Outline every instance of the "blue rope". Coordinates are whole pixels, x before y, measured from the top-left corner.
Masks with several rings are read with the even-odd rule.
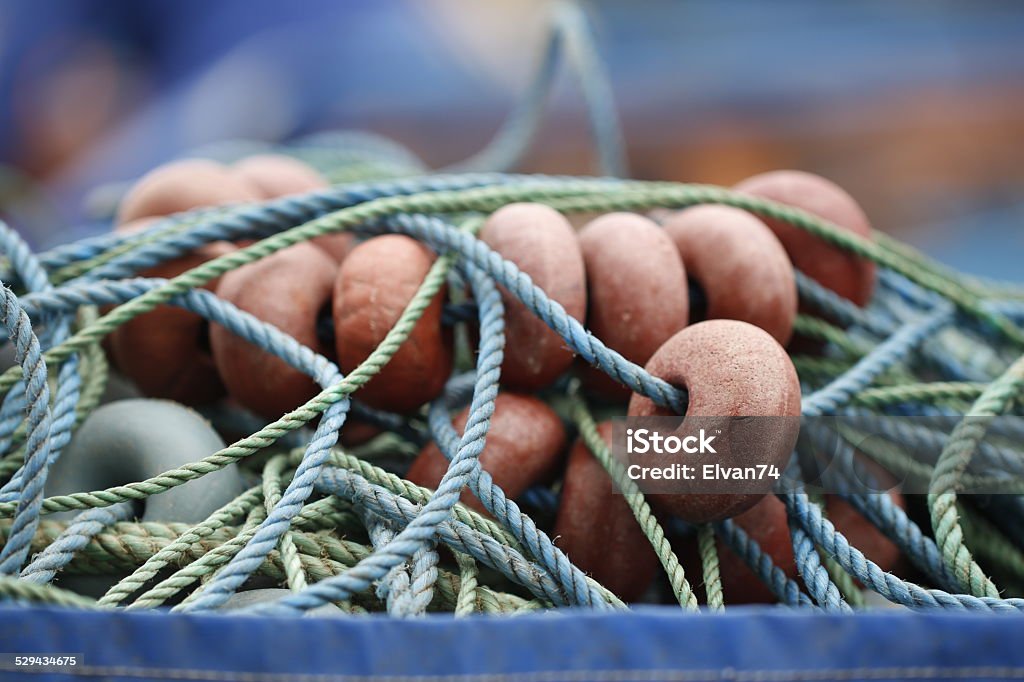
[[[290,527],[292,521],[312,492],[314,482],[329,459],[331,448],[336,444],[339,431],[344,423],[349,405],[348,398],[343,398],[325,411],[293,476],[278,502],[269,513],[247,545],[224,566],[195,601],[177,608],[184,610],[214,609],[223,604],[248,578],[260,565]],[[343,378],[334,364],[292,340],[290,345],[295,354],[280,352],[276,345],[265,348],[299,370],[310,374],[319,385],[328,390]],[[243,338],[244,328],[218,319],[216,321]],[[215,319],[213,315],[203,315],[209,319]],[[282,338],[291,339],[284,334],[279,333]],[[314,355],[313,361],[309,362],[309,355]]]
[[[5,453],[11,444],[11,436],[20,421],[9,414],[15,410],[25,410],[27,429],[24,462],[17,480],[0,490],[5,493],[9,488],[19,502],[8,540],[0,554],[0,575],[17,573],[27,556],[31,540],[38,524],[44,489],[52,454],[58,454],[70,438],[70,431],[74,424],[74,408],[79,396],[78,355],[73,355],[62,365],[58,378],[59,383],[55,421],[49,405],[50,400],[46,365],[42,358],[40,340],[33,332],[29,317],[20,307],[20,300],[0,281],[4,296],[3,307],[4,324],[8,337],[14,340],[16,359],[23,369],[23,377],[5,399],[0,414],[2,429],[0,433],[0,453]],[[0,246],[10,260],[14,272],[29,291],[43,291],[51,289],[46,273],[24,240],[5,223],[0,222]],[[61,342],[69,334],[69,323],[62,320],[45,339]]]
[[[816,607],[815,603],[802,591],[798,583],[788,577],[784,571],[775,564],[770,555],[763,551],[757,541],[749,536],[744,530],[731,519],[728,519],[714,524],[716,534],[725,541],[727,545],[783,603],[792,606]]]
[[[469,478],[468,487],[500,525],[507,528],[516,540],[549,571],[558,577],[564,591],[570,595],[590,594],[585,603],[597,603],[603,601],[600,595],[588,582],[585,575],[571,563],[566,555],[556,547],[547,535],[539,529],[530,517],[522,513],[518,505],[506,497],[500,487],[495,484],[490,474],[476,460]],[[431,405],[428,417],[432,434],[439,448],[446,458],[453,461],[460,438],[452,425],[449,410],[450,403],[442,398]],[[457,396],[457,383],[452,393]],[[581,600],[574,598],[574,603]]]
[[[950,608],[960,610],[1024,611],[1024,599],[1013,598],[1007,599],[980,598],[965,594],[952,594],[936,589],[927,590],[884,571],[856,548],[851,546],[844,536],[822,515],[820,510],[803,491],[792,491],[781,494],[780,498],[785,502],[790,520],[796,523],[844,569],[858,580],[891,601],[913,608]]]
[[[59,457],[71,438],[71,433],[76,421],[75,409],[79,398],[81,383],[79,372],[79,360],[77,355],[73,355],[61,365],[57,380],[57,388],[52,410],[53,418],[50,435],[50,447],[45,466],[50,467]],[[25,470],[24,466],[13,476],[11,481],[0,489],[0,501],[6,502],[16,498],[23,493],[21,486]]]
[[[434,548],[427,546],[416,551],[409,563],[391,569],[377,587],[377,596],[386,602],[387,611],[390,615],[402,617],[421,615],[425,613],[433,595],[433,586],[438,576],[436,568],[440,558]],[[386,546],[393,541],[398,532],[390,523],[364,510],[363,517],[368,529],[371,541],[375,549]]]
[[[556,580],[547,570],[521,553],[518,549],[501,543],[494,538],[472,528],[465,523],[448,518],[438,526],[436,538],[450,548],[468,555],[500,573],[510,580],[529,589],[536,597],[560,606],[570,605],[569,599]],[[353,471],[328,466],[317,483],[317,489],[326,494],[331,494],[348,501],[374,515],[387,520],[399,528],[405,528],[418,517],[423,509],[408,500],[368,481]]]
[[[39,522],[39,515],[47,472],[46,466],[51,445],[50,438],[52,419],[50,408],[46,365],[42,358],[39,342],[32,330],[29,318],[19,306],[18,297],[0,281],[1,304],[0,311],[8,337],[14,340],[17,361],[23,370],[26,389],[26,418],[28,430],[24,468],[24,481],[21,487],[17,509],[6,544],[0,551],[0,575],[12,575],[18,573],[28,554],[31,541]]]
[[[466,269],[480,313],[480,348],[477,360],[476,382],[465,431],[459,440],[457,451],[435,492],[413,520],[388,544],[340,575],[328,578],[299,593],[272,604],[255,607],[255,612],[284,613],[308,610],[327,602],[342,600],[362,590],[429,544],[459,498],[462,489],[478,469],[478,458],[483,449],[494,408],[504,344],[504,310],[497,290],[479,270],[466,263]],[[588,605],[599,607],[609,606],[603,598]],[[586,601],[591,596],[588,591],[580,596]]]
[[[481,318],[481,349],[475,374],[454,378],[428,412],[429,432],[452,463],[429,503],[419,506],[373,484],[353,472],[328,465],[328,454],[349,411],[388,430],[409,429],[406,418],[354,405],[340,396],[324,413],[285,492],[251,539],[182,610],[215,609],[248,579],[277,544],[314,489],[351,501],[374,519],[368,524],[377,550],[353,568],[257,611],[293,613],[347,598],[381,580],[390,613],[416,615],[427,609],[437,575],[436,543],[443,543],[492,567],[552,604],[613,608],[619,605],[582,574],[493,482],[477,461],[488,430],[504,340],[499,284],[554,329],[574,352],[637,392],[682,415],[687,395],[605,347],[515,266],[474,237],[431,215],[394,215],[359,229],[367,234],[402,232],[454,256],[479,305],[447,311],[453,321],[475,314]],[[0,564],[7,573],[19,572],[40,512],[42,480],[70,435],[81,382],[75,354],[59,367],[52,414],[47,414],[46,368],[37,366],[40,349],[62,342],[74,315],[84,305],[118,305],[165,284],[166,280],[124,278],[212,241],[266,236],[346,206],[386,196],[503,184],[522,178],[487,173],[474,176],[416,178],[343,187],[260,206],[211,211],[161,222],[144,235],[112,236],[34,256],[19,240],[0,230],[0,245],[9,255],[4,272],[28,292],[19,298],[5,288],[5,323],[28,381],[14,385],[0,409],[0,447],[5,453],[23,420],[29,433],[24,464],[0,490],[0,500],[20,505]],[[944,299],[882,269],[880,294],[868,309],[859,309],[797,273],[800,296],[855,336],[882,340],[843,376],[804,398],[803,414],[857,416],[851,399],[893,367],[926,361],[944,376],[989,378],[987,368],[947,354],[943,329],[963,335],[987,333],[960,320]],[[884,573],[837,533],[803,492],[781,492],[786,506],[798,570],[810,597],[732,522],[716,523],[716,531],[784,603],[842,611],[850,609],[818,558],[820,548],[863,584],[895,602],[918,608],[1020,610],[1023,600],[990,600],[919,587]],[[169,301],[216,322],[313,377],[327,390],[343,379],[334,364],[280,332],[200,289]],[[961,589],[943,564],[934,542],[886,496],[846,492],[843,497],[892,539],[932,582],[952,591]],[[114,517],[84,513],[25,572],[47,580]],[[505,545],[451,518],[449,511],[467,484],[519,547]],[[91,272],[54,290],[45,273],[105,252],[117,245],[128,250]],[[985,442],[975,461],[985,470],[1014,472],[1021,466],[1012,448]],[[937,449],[946,439],[941,430],[903,425],[893,437],[909,447]],[[451,426],[448,410],[465,395],[471,394],[471,428],[460,439]],[[556,497],[548,490],[533,490],[526,495],[540,508],[552,509]],[[564,178],[531,178],[530,182],[558,193],[571,187]],[[1024,304],[1003,301],[995,308],[1014,319],[1024,318]],[[936,415],[957,413],[936,406],[887,407],[894,415],[910,408]],[[571,185],[591,191],[612,185],[601,179]],[[1010,436],[1024,432],[1013,420],[1000,428]],[[405,435],[415,442],[424,437],[418,425]],[[33,337],[27,318],[40,324],[40,337]],[[849,479],[854,473],[845,464],[838,476]],[[40,455],[41,441],[51,449]],[[182,229],[182,220],[197,221]],[[40,428],[51,435],[40,440]]]
[[[71,562],[77,552],[83,549],[96,536],[113,523],[130,519],[134,514],[130,503],[120,503],[107,508],[96,508],[81,511],[61,534],[55,540],[33,559],[31,563],[23,570],[20,577],[25,580],[42,584],[50,582],[61,570]]]
[[[466,430],[459,443],[458,453],[427,504],[423,506],[418,516],[388,543],[347,571],[319,582],[305,590],[275,603],[253,609],[274,613],[301,612],[328,602],[342,601],[361,591],[413,556],[420,549],[428,546],[435,536],[439,525],[447,519],[470,475],[474,465],[483,449],[493,413],[505,341],[504,332],[504,310],[495,288],[488,288],[483,277],[473,270],[470,280],[475,297],[479,301],[480,321],[480,349],[477,360],[477,380]]]
[[[941,553],[933,540],[922,532],[918,525],[909,518],[904,510],[895,504],[889,494],[877,494],[864,492],[860,481],[876,481],[858,460],[856,449],[846,442],[837,443],[827,439],[822,433],[822,427],[807,423],[804,428],[816,444],[827,443],[828,452],[835,451],[838,455],[821,474],[828,482],[828,486],[853,506],[900,547],[901,551],[936,583],[950,590],[968,590],[943,563]]]
[[[586,362],[597,367],[635,392],[647,396],[657,404],[672,409],[678,414],[685,414],[686,402],[683,392],[631,362],[596,338],[578,321],[571,317],[560,304],[552,299],[512,262],[503,258],[480,240],[432,216],[416,214],[392,216],[382,226],[368,226],[368,231],[401,232],[425,242],[441,252],[454,251],[464,260],[479,268],[506,289],[564,339],[567,345]]]
[[[539,131],[544,107],[562,62],[566,60],[573,76],[577,79],[582,90],[601,174],[622,177],[628,176],[628,164],[622,132],[609,81],[594,47],[588,18],[575,3],[559,2],[553,11],[553,24],[539,62],[525,92],[520,96],[510,114],[485,148],[465,160],[445,169],[449,172],[510,171],[520,164]]]
[[[952,307],[945,303],[937,310],[919,321],[907,325],[873,350],[852,368],[825,387],[802,399],[801,413],[805,416],[818,416],[832,413],[849,402],[856,393],[871,385],[877,377],[905,358],[916,347],[952,319]]]
[[[514,181],[516,177],[490,173],[446,176],[422,176],[379,183],[363,183],[343,185],[300,196],[288,197],[260,204],[234,207],[204,208],[174,215],[157,221],[146,229],[132,233],[114,232],[55,248],[38,256],[39,263],[47,272],[98,256],[115,247],[135,244],[136,248],[113,259],[102,268],[98,268],[86,275],[90,279],[120,279],[180,256],[213,241],[229,241],[270,235],[335,211],[379,198],[493,185]],[[177,235],[143,247],[144,241],[190,221],[197,221],[191,228]],[[12,277],[10,268],[0,269],[0,279]]]

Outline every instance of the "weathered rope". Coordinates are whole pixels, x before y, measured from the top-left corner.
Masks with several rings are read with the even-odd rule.
[[[884,572],[831,525],[818,498],[800,490],[782,490],[798,572],[790,577],[732,520],[697,528],[697,558],[711,611],[730,602],[722,588],[716,536],[786,605],[844,611],[861,607],[860,586],[909,607],[1020,611],[1024,602],[1007,592],[1023,582],[1024,504],[1016,477],[1024,467],[1024,421],[1020,421],[1024,308],[1021,288],[959,275],[879,232],[867,241],[795,209],[710,186],[473,172],[428,175],[421,161],[389,141],[360,133],[311,136],[287,150],[320,166],[338,184],[326,191],[254,205],[200,210],[159,221],[139,234],[106,234],[35,255],[11,229],[0,228],[0,279],[16,288],[4,290],[3,314],[18,363],[0,376],[0,529],[5,539],[0,559],[0,597],[76,606],[93,603],[47,584],[62,573],[116,573],[120,580],[94,605],[152,608],[180,598],[179,610],[212,610],[257,574],[292,588],[292,596],[254,610],[277,613],[305,611],[330,601],[348,612],[385,609],[399,617],[441,608],[461,616],[477,611],[509,613],[554,606],[622,607],[615,597],[576,568],[547,536],[542,518],[557,506],[557,490],[535,489],[512,502],[479,465],[497,389],[504,339],[499,285],[550,326],[580,358],[661,405],[683,414],[688,396],[609,349],[518,269],[473,236],[483,215],[513,201],[536,201],[570,213],[726,204],[785,221],[879,265],[878,291],[869,308],[858,308],[797,272],[799,297],[815,315],[799,315],[796,332],[824,343],[823,354],[794,356],[805,391],[804,416],[835,415],[846,420],[838,435],[848,441],[832,474],[852,507],[896,544],[929,585],[917,585]],[[324,390],[311,401],[210,456],[142,482],[42,499],[45,476],[76,428],[99,403],[109,370],[98,344],[117,327],[163,303],[184,307],[224,327],[314,378]],[[422,241],[441,255],[397,323],[367,362],[345,377],[332,362],[200,287],[220,275],[304,240],[348,230],[367,235],[398,232]],[[394,356],[447,278],[457,273],[473,288],[475,304],[447,308],[446,324],[479,318],[480,350],[473,373],[453,378],[446,396],[431,406],[426,422],[369,410],[349,400]],[[603,173],[626,173],[615,109],[578,9],[563,5],[531,89],[491,145],[456,170],[510,170],[518,164],[537,130],[544,99],[561,59],[573,67],[585,97]],[[592,405],[561,383],[544,396],[568,418],[618,485],[660,561],[672,599],[691,611],[699,605],[672,543],[679,524],[656,516],[596,434]],[[131,503],[185,484],[232,463],[243,465],[260,483],[197,525],[133,524],[122,521]],[[900,507],[888,497],[844,488],[860,467],[851,445],[879,432],[892,443],[863,443],[864,453],[929,488],[927,519]],[[376,451],[413,452],[430,438],[452,462],[437,491],[419,488],[370,462]],[[169,280],[138,279],[136,274],[218,240],[257,242]],[[388,432],[394,440],[345,453],[335,443],[350,412]],[[470,422],[462,438],[455,434],[447,408],[471,395]],[[465,485],[484,503],[488,518],[456,503]],[[975,507],[965,491],[993,490],[991,512]],[[949,419],[924,425],[883,419],[903,414]],[[45,513],[80,510],[70,525],[43,520]],[[99,318],[98,305],[115,308]]]

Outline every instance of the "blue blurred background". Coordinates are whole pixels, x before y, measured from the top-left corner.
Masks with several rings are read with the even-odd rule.
[[[90,191],[97,186],[129,180],[162,161],[232,138],[281,141],[324,129],[361,128],[392,136],[436,168],[465,158],[485,144],[526,85],[544,42],[549,3],[538,0],[285,1],[281,0],[1,0],[0,13],[0,211],[40,248],[88,233]],[[727,184],[764,170],[789,166],[821,173],[842,184],[861,201],[876,225],[963,269],[995,277],[1024,279],[1024,3],[1012,0],[938,1],[692,0],[593,1],[586,4],[625,128],[634,176]],[[570,173],[595,171],[580,95],[565,78],[554,95],[543,130],[523,170]]]

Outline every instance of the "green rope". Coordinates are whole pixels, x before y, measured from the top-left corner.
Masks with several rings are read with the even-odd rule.
[[[31,603],[80,608],[96,608],[96,603],[91,599],[49,584],[41,584],[20,580],[16,577],[8,576],[0,576],[0,597],[6,600],[22,601]]]
[[[858,394],[854,399],[857,404],[871,408],[882,408],[892,404],[909,403],[940,404],[944,402],[959,404],[969,400],[977,400],[988,384],[965,382],[935,382],[933,383],[909,383],[896,386],[876,387],[868,388]]]
[[[578,384],[570,392],[572,417],[585,444],[609,474],[621,492],[659,559],[667,575],[676,599],[683,608],[693,611],[699,610],[698,603],[683,569],[664,532],[637,485],[629,478],[621,465],[611,454],[604,440],[597,431],[596,425],[585,404],[578,396]]]
[[[1024,552],[1002,533],[1002,531],[980,513],[968,507],[961,507],[960,519],[966,543],[972,547],[976,554],[986,560],[991,565],[1010,575],[1014,579],[1024,584]]]
[[[132,603],[127,606],[128,609],[149,608],[157,607],[197,581],[213,576],[217,569],[227,563],[254,535],[259,525],[266,517],[266,510],[260,506],[256,506],[248,514],[239,534],[227,542],[218,546],[191,563],[183,567],[168,578],[160,582],[153,588],[145,592]],[[182,602],[187,603],[201,592],[201,586]]]
[[[454,611],[455,617],[462,617],[472,614],[476,605],[479,573],[476,562],[471,556],[460,552],[454,552],[459,569],[460,585]]]
[[[281,249],[323,235],[349,230],[363,223],[399,213],[434,213],[489,212],[514,201],[533,201],[571,212],[643,210],[659,207],[680,208],[696,204],[715,203],[733,206],[788,222],[846,250],[892,269],[925,288],[943,295],[968,314],[989,324],[1017,346],[1024,347],[1024,332],[1004,316],[987,309],[979,298],[957,280],[943,277],[917,265],[914,260],[795,208],[712,186],[622,182],[619,189],[609,189],[595,193],[592,185],[568,183],[555,187],[525,182],[521,185],[508,185],[452,191],[426,192],[414,195],[380,198],[332,213],[207,262],[116,308],[95,323],[77,332],[63,343],[48,350],[43,356],[48,365],[57,363],[90,343],[95,343],[120,325],[191,289],[199,287],[227,272],[267,256]],[[21,367],[12,367],[0,376],[0,392],[7,392],[21,374]],[[336,397],[338,388],[329,394]]]
[[[188,524],[120,523],[93,538],[65,569],[67,575],[108,575],[126,570],[164,552],[188,531]],[[293,537],[304,572],[315,582],[340,573],[368,556],[372,550],[371,546],[337,537],[330,528],[311,531],[296,531]],[[467,613],[512,613],[533,604],[531,609],[547,608],[551,606],[504,593],[474,583],[464,586],[465,577],[441,569],[441,576],[436,587],[440,593],[433,604],[435,610],[451,611],[459,605]],[[194,543],[168,565],[178,567],[188,566],[237,537],[241,529],[237,527],[223,527]],[[34,551],[41,551],[67,527],[64,522],[44,521],[32,546]],[[280,552],[271,553],[257,572],[261,576],[283,582],[287,577]],[[105,598],[98,603],[86,600],[87,605],[114,606]],[[160,600],[155,598],[133,608],[152,607]],[[0,524],[0,533],[6,534],[10,526],[8,521]],[[358,612],[367,612],[360,605],[349,605],[348,609]],[[167,590],[167,599],[175,593]]]
[[[203,459],[163,473],[144,481],[97,491],[48,498],[43,502],[42,513],[108,506],[119,502],[141,500],[218,470],[239,459],[246,457],[271,445],[288,432],[298,429],[317,417],[330,405],[364,385],[386,364],[408,338],[423,312],[443,285],[451,264],[451,258],[443,255],[433,264],[420,288],[410,301],[397,322],[377,348],[336,386],[324,391],[299,408],[285,415],[257,432]],[[13,515],[18,503],[0,504],[0,517]],[[120,307],[107,316],[114,315]]]
[[[264,469],[263,476],[263,487],[264,509],[268,515],[281,499],[283,490],[282,475],[287,467],[288,455],[279,455],[270,459]],[[294,541],[294,530],[289,529],[281,537],[279,544],[279,550],[284,562],[287,578],[288,587],[294,591],[300,591],[308,585]]]
[[[224,274],[294,244],[366,225],[399,213],[428,213],[456,220],[469,232],[478,231],[484,214],[513,201],[536,201],[573,214],[719,203],[784,220],[849,252],[878,263],[956,304],[960,313],[996,330],[1007,344],[978,359],[973,352],[981,338],[954,328],[936,335],[936,348],[984,373],[997,374],[1007,361],[1000,351],[1019,353],[1024,344],[1024,330],[985,305],[985,299],[1024,297],[1020,289],[961,276],[878,232],[873,242],[787,206],[709,186],[627,182],[598,187],[592,182],[549,184],[526,181],[514,184],[377,199],[326,215],[205,263],[99,317],[95,308],[83,309],[72,336],[43,355],[52,368],[75,352],[81,353],[81,389],[75,413],[79,424],[99,403],[110,371],[99,342],[120,325]],[[186,604],[197,598],[204,586],[244,545],[281,496],[302,452],[268,452],[282,436],[315,422],[326,409],[369,383],[406,341],[423,312],[446,283],[455,256],[440,255],[393,328],[366,361],[338,383],[276,421],[204,459],[138,482],[103,490],[48,498],[42,505],[45,513],[102,507],[161,493],[256,454],[245,467],[261,474],[261,485],[249,490],[199,524],[117,524],[91,539],[71,560],[67,572],[126,575],[97,603],[56,589],[3,579],[0,594],[23,600],[89,607],[128,604],[128,608],[152,608],[183,595]],[[899,403],[942,405],[973,415],[958,425],[934,467],[887,443],[864,442],[864,433],[848,428],[840,433],[886,466],[913,479],[930,482],[929,509],[936,540],[944,560],[975,596],[999,597],[997,586],[974,560],[968,545],[1001,577],[1023,581],[1024,553],[982,516],[958,505],[957,493],[980,485],[1024,493],[1024,485],[999,477],[967,473],[967,464],[984,434],[987,420],[1010,410],[1024,386],[1023,357],[992,382],[925,382],[928,372],[909,360],[894,365],[853,398],[854,405],[876,411]],[[297,590],[356,565],[372,551],[362,521],[344,501],[327,498],[307,503],[258,572]],[[684,609],[698,610],[698,601],[656,517],[597,432],[593,416],[574,383],[569,392],[569,412],[584,442],[616,483],[662,565],[676,600]],[[456,572],[441,567],[430,608],[466,615],[473,613],[523,613],[552,605],[483,586],[476,559],[455,551]],[[794,332],[829,344],[826,357],[799,356],[793,359],[804,385],[827,384],[868,355],[876,345],[870,338],[848,333],[826,319],[801,314],[795,321]],[[431,492],[367,462],[383,454],[415,455],[416,446],[394,434],[385,434],[350,454],[337,450],[332,462],[419,506],[428,502]],[[97,256],[54,271],[50,279],[58,284],[89,273],[132,249],[232,215],[233,208],[191,215],[133,238]],[[724,606],[716,542],[707,525],[698,528],[698,545],[708,606],[715,612]],[[458,504],[451,518],[511,549],[523,550],[513,536],[492,520]],[[857,607],[864,603],[855,580],[822,552],[822,565],[847,601]],[[0,477],[7,480],[22,462],[23,425],[13,435],[13,450],[0,463]],[[340,167],[338,177],[386,177],[387,169],[371,162]],[[31,547],[35,552],[47,547],[65,526],[43,520]],[[337,606],[354,615],[382,607],[373,595],[365,594]],[[6,393],[22,373],[19,367],[0,374],[0,394]],[[0,517],[12,517],[16,504],[0,504]],[[0,521],[0,531],[7,534],[11,521]],[[1017,453],[1020,443],[1002,443]],[[153,584],[168,569],[175,573]],[[610,603],[616,598],[601,587]]]
[[[698,544],[702,567],[706,595],[709,608],[713,611],[723,611],[725,605],[720,573],[719,559],[713,524],[701,524],[698,528]]]
[[[1000,592],[973,559],[964,541],[957,504],[957,486],[979,442],[983,439],[989,422],[1004,411],[1024,386],[1024,355],[1000,377],[993,382],[979,397],[966,417],[955,428],[935,467],[928,496],[933,530],[938,544],[949,566],[976,596],[998,597]]]

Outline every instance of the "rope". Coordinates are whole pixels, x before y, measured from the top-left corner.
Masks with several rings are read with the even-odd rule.
[[[960,275],[879,232],[867,240],[796,209],[714,186],[500,173],[519,165],[539,127],[543,105],[561,64],[571,68],[586,100],[601,173],[625,176],[626,159],[607,78],[600,68],[586,18],[574,5],[561,4],[533,83],[490,146],[446,173],[433,174],[405,148],[361,132],[312,136],[285,150],[314,163],[330,178],[350,180],[318,192],[261,203],[204,209],[162,219],[141,233],[103,235],[35,254],[13,230],[0,224],[2,316],[17,362],[0,376],[0,599],[85,608],[149,609],[175,602],[174,611],[215,610],[256,575],[290,588],[287,597],[248,609],[257,614],[297,614],[331,602],[350,614],[384,610],[399,618],[432,612],[508,614],[559,607],[621,610],[622,602],[571,563],[548,536],[559,486],[536,487],[512,501],[479,464],[488,437],[506,342],[502,292],[521,302],[585,362],[672,412],[685,414],[689,396],[606,346],[517,267],[475,237],[485,215],[513,201],[540,202],[570,214],[723,204],[783,221],[878,266],[878,291],[863,309],[796,272],[801,308],[794,331],[821,344],[822,352],[794,354],[804,393],[805,434],[840,444],[826,480],[855,510],[895,544],[917,572],[920,585],[882,570],[826,518],[803,466],[809,447],[800,443],[777,494],[785,505],[797,574],[787,575],[770,553],[731,520],[690,528],[655,514],[597,432],[594,419],[609,409],[582,395],[576,380],[561,380],[539,395],[571,423],[617,485],[665,573],[654,591],[687,611],[699,611],[698,599],[672,545],[677,535],[694,530],[708,612],[727,607],[716,543],[724,543],[785,606],[845,613],[862,606],[861,587],[909,608],[1018,612],[1024,608],[1024,504],[1020,500],[1024,449],[1024,308],[1019,287]],[[225,406],[209,408],[213,421],[252,433],[211,455],[140,482],[44,498],[46,474],[78,427],[100,402],[110,371],[99,344],[128,320],[166,303],[196,313],[311,377],[322,389],[316,397],[268,424]],[[345,376],[332,361],[201,287],[217,277],[297,243],[346,230],[362,236],[401,233],[430,246],[439,256],[393,328],[365,362]],[[395,415],[358,404],[359,392],[406,343],[421,315],[449,280],[454,284],[442,321],[458,331],[479,325],[479,350],[450,380],[443,395],[418,415]],[[234,463],[257,483],[197,525],[131,522],[131,504],[194,480]],[[870,456],[911,483],[928,487],[926,515],[853,486],[864,475],[862,456]],[[137,277],[139,273],[217,241],[256,241],[168,280]],[[407,459],[428,441],[436,443],[450,464],[436,491],[418,487],[400,477]],[[118,581],[96,602],[50,585],[61,575],[107,575]],[[380,439],[348,452],[336,444],[350,414],[385,431]],[[469,401],[469,419],[461,437],[453,429],[449,409]],[[481,515],[457,502],[467,486],[488,511]],[[47,520],[45,514],[78,511],[70,523]],[[828,434],[817,433],[825,415],[839,422]],[[980,505],[965,495],[979,490],[993,493]]]
[[[49,405],[49,391],[46,365],[42,357],[38,338],[33,332],[28,315],[20,308],[18,298],[0,280],[0,312],[8,337],[14,341],[16,361],[24,373],[24,399],[28,434],[23,469],[23,479],[18,486],[19,497],[10,534],[0,554],[0,575],[12,575],[19,571],[28,554],[29,544],[38,522],[47,472],[47,462],[51,446],[52,415]],[[15,265],[27,266],[24,262],[19,263],[20,248],[14,248]],[[31,281],[36,275],[29,265],[26,277]],[[4,224],[4,232],[10,233]]]
[[[106,509],[92,509],[81,512],[63,533],[59,536],[40,553],[33,560],[21,573],[21,578],[33,582],[44,584],[52,580],[60,570],[70,563],[76,552],[84,548],[90,540],[114,522],[128,518],[131,513],[131,507],[123,503]]]
[[[963,531],[960,526],[957,508],[957,489],[958,479],[969,463],[974,450],[985,434],[986,428],[991,419],[1005,410],[1011,401],[1024,387],[1024,356],[986,389],[974,404],[968,416],[957,425],[940,457],[933,474],[929,505],[937,543],[956,574],[968,584],[972,595],[999,598],[999,592],[995,585],[975,562],[963,541]]]
[[[547,178],[494,181],[493,186],[396,194],[395,184],[361,192],[374,197],[267,238],[248,248],[170,280],[98,278],[150,265],[200,243],[233,234],[258,234],[239,215],[255,221],[261,210],[241,207],[179,222],[148,240],[125,241],[114,258],[97,258],[94,248],[82,251],[93,263],[59,287],[38,287],[15,300],[31,318],[68,318],[86,307],[119,306],[99,320],[84,320],[75,334],[52,343],[46,352],[58,363],[80,350],[94,368],[88,400],[54,400],[78,423],[94,403],[106,369],[96,358],[97,343],[106,332],[159,303],[179,305],[218,323],[318,379],[325,390],[306,405],[202,461],[134,484],[38,501],[40,512],[99,509],[148,497],[250,456],[322,417],[320,428],[297,459],[274,457],[264,468],[262,494],[253,491],[145,559],[99,602],[106,607],[123,602],[153,580],[161,569],[186,559],[240,515],[250,517],[250,525],[206,559],[192,559],[184,573],[135,599],[133,608],[157,605],[202,578],[203,587],[182,606],[184,610],[214,608],[274,556],[295,596],[260,610],[293,611],[353,599],[377,579],[392,583],[384,598],[395,615],[423,613],[433,601],[443,570],[434,542],[456,548],[463,559],[457,570],[470,586],[457,601],[467,614],[480,591],[477,561],[528,587],[538,599],[551,604],[616,605],[614,598],[575,569],[537,525],[497,488],[475,460],[486,428],[478,421],[477,441],[455,441],[444,400],[430,409],[430,434],[454,461],[462,453],[464,463],[445,490],[426,498],[377,473],[367,480],[365,467],[352,468],[351,456],[330,452],[351,396],[375,374],[399,347],[456,264],[473,284],[477,305],[461,314],[482,316],[482,342],[473,395],[494,392],[498,359],[496,287],[501,286],[549,324],[584,359],[669,408],[684,412],[686,396],[607,348],[516,268],[472,236],[478,218],[454,227],[444,215],[516,199],[551,199],[587,208],[632,206],[665,198],[678,205],[705,200],[736,204],[735,197],[715,188]],[[388,339],[363,366],[345,378],[326,360],[198,286],[223,272],[296,242],[342,228],[368,233],[397,232],[419,238],[443,253]],[[913,368],[913,358],[936,354],[922,343],[960,319],[910,271],[901,291],[923,314],[897,325],[878,309],[860,310],[802,278],[799,289],[835,323],[804,316],[804,330],[816,330],[856,359],[849,365],[819,365],[831,380],[804,400],[804,414],[847,414],[850,408],[872,411],[979,399],[991,385],[975,381],[922,382]],[[975,588],[966,596],[892,583],[841,542],[836,532],[807,512],[815,505],[794,493],[786,496],[799,572],[814,600],[824,608],[844,610],[852,578],[906,605],[999,609],[1017,604]],[[388,538],[377,537],[374,551],[322,578],[310,573],[310,558],[300,550],[295,528],[315,487],[371,511],[392,530]],[[958,535],[936,520],[938,545],[882,496],[851,496],[849,501],[897,542],[905,554],[943,589],[959,588],[963,551],[955,549]],[[713,529],[788,605],[809,605],[798,584],[778,571],[767,556],[733,524],[724,521]],[[696,608],[694,596],[661,526],[641,497],[626,493],[630,506],[659,556],[675,597],[685,608]],[[72,564],[112,518],[81,517],[59,544],[59,571]],[[588,444],[621,486],[624,480],[603,444],[597,444],[585,401],[572,392],[572,415]],[[701,563],[710,607],[724,604],[708,531],[701,529]],[[493,515],[493,521],[445,508],[462,482],[470,486]],[[16,517],[27,468],[21,465],[0,491],[0,514]],[[977,446],[979,461],[993,467],[1015,461],[1014,445],[984,442]],[[80,373],[64,362],[55,383],[59,395],[72,396],[69,386]],[[907,430],[898,437],[902,443],[936,443],[942,433]],[[1009,404],[1019,380],[1008,378],[1000,399]],[[914,380],[910,383],[873,386],[890,375]],[[403,420],[375,414],[377,421],[395,429]],[[401,208],[441,210],[443,214],[401,213]],[[62,269],[80,264],[64,250]],[[487,182],[448,179],[449,187]],[[12,445],[21,420],[6,428]],[[17,256],[19,273],[27,259]]]
[[[698,541],[708,605],[711,610],[716,611],[724,610],[724,598],[719,569],[719,562],[715,539],[713,526],[709,524],[702,524],[698,529]]]
[[[583,439],[589,449],[609,474],[626,501],[654,550],[671,584],[673,593],[680,606],[693,612],[698,609],[697,599],[692,591],[683,569],[665,533],[635,482],[627,476],[620,462],[613,457],[604,440],[597,431],[596,425],[585,404],[579,397],[578,384],[574,384],[569,391],[572,398],[571,413]]]

